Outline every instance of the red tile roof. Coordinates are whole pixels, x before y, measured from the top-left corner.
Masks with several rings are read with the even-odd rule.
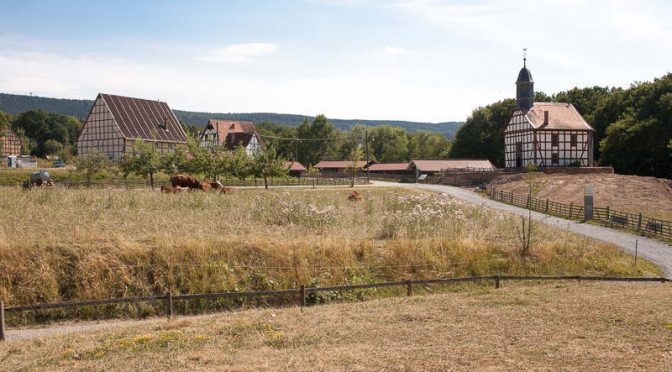
[[[585,120],[572,104],[566,103],[535,102],[532,107],[527,111],[526,115],[529,121],[535,129],[570,130],[594,130]],[[548,112],[548,122],[545,126],[545,112]]]
[[[347,169],[352,167],[353,162],[346,160],[341,161],[341,160],[335,161],[337,160],[324,160],[317,163],[314,167],[318,169]],[[366,161],[361,160],[356,162],[356,168],[362,168],[366,166]]]
[[[123,136],[128,139],[138,139],[154,141],[167,142],[186,143],[187,138],[184,130],[171,109],[165,102],[135,98],[106,94],[98,94],[105,102],[121,131]]]
[[[391,172],[398,171],[400,172],[407,171],[411,163],[379,163],[373,164],[368,167],[369,171],[373,172],[380,171],[387,171]]]
[[[285,168],[289,171],[296,171],[300,172],[307,171],[307,169],[300,162],[292,161],[288,161],[284,163]]]
[[[220,143],[227,143],[227,137],[229,133],[244,133],[257,134],[257,130],[252,122],[240,121],[222,120],[210,119],[206,127],[211,127],[217,131],[219,138]]]
[[[442,159],[440,160],[413,160],[410,164],[414,164],[417,169],[422,172],[438,172],[445,169],[490,169],[495,170],[496,168],[489,160],[485,159]]]

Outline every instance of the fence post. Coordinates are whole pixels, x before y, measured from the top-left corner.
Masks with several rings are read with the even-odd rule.
[[[545,212],[543,213],[548,214],[549,203],[549,199],[547,197],[545,207]]]
[[[639,232],[641,231],[642,217],[642,213],[639,213],[638,220],[637,231]]]
[[[305,285],[301,285],[300,288],[300,305],[301,307],[305,307],[306,305],[306,296]]]
[[[500,288],[500,277],[501,276],[497,275],[495,277],[495,288],[498,289]]]
[[[411,280],[407,280],[406,282],[407,292],[407,296],[411,296],[412,294],[412,282]]]
[[[527,199],[527,205],[526,203],[527,209],[531,209],[531,195],[528,194]]]
[[[608,221],[610,217],[610,209],[608,205],[606,208],[606,220]]]
[[[172,293],[169,289],[166,293],[166,314],[168,319],[171,319],[173,316],[173,298]]]
[[[570,221],[572,219],[573,209],[573,202],[570,202],[569,217]]]
[[[5,339],[5,324],[4,305],[4,301],[0,299],[0,341],[4,341]]]
[[[503,193],[503,191],[500,191],[500,196],[499,200],[502,201],[504,200]]]

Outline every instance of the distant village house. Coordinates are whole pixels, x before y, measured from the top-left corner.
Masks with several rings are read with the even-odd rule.
[[[432,175],[441,172],[455,172],[459,171],[468,172],[491,172],[496,170],[496,168],[489,160],[485,159],[420,159],[416,160],[412,160],[409,166],[409,170],[419,175],[421,174]]]
[[[85,122],[77,141],[78,154],[82,155],[94,151],[105,154],[111,159],[120,157],[124,154],[131,151],[136,140],[152,143],[162,152],[167,152],[172,150],[178,145],[187,143],[187,136],[182,126],[166,102],[157,101],[106,94],[99,94],[96,99]]]
[[[524,167],[531,163],[538,167],[556,167],[579,166],[590,167],[594,166],[593,151],[594,130],[586,121],[573,105],[565,103],[533,102],[534,96],[534,83],[530,72],[527,68],[524,59],[524,65],[519,73],[517,81],[517,108],[513,113],[504,130],[505,152],[505,168],[519,168]]]
[[[21,155],[22,144],[20,138],[16,134],[9,126],[5,128],[0,128],[0,156],[3,157]]]
[[[248,156],[253,156],[263,149],[263,142],[253,123],[251,122],[210,119],[203,132],[199,136],[199,147],[208,148],[222,146],[231,151],[233,151],[240,146],[243,146]]]
[[[324,160],[317,163],[314,168],[324,174],[339,173],[344,173],[352,170],[353,166],[353,161],[345,160]],[[360,161],[356,161],[354,165],[357,170],[362,170],[366,168],[368,164],[373,164],[373,161],[367,162],[363,160],[358,160]]]
[[[307,170],[305,166],[299,162],[295,161],[286,161],[284,164],[284,168],[287,170],[289,175],[295,177],[301,177]]]

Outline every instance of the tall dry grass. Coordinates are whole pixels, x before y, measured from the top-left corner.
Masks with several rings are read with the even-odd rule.
[[[0,187],[0,295],[8,305],[69,300],[160,294],[169,288],[175,293],[189,293],[296,287],[301,284],[326,285],[412,278],[494,274],[570,274],[655,275],[659,272],[647,262],[633,268],[632,258],[614,247],[542,225],[536,225],[531,258],[522,260],[517,256],[518,244],[514,227],[519,223],[518,217],[467,204],[448,196],[398,189],[360,189],[364,201],[352,203],[346,199],[351,189],[271,191],[243,190],[231,194],[187,193],[169,195],[149,191],[89,190],[65,190],[61,189],[24,191]]]

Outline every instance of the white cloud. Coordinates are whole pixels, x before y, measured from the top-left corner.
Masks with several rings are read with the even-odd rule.
[[[388,54],[397,56],[398,55],[405,55],[410,53],[406,50],[402,48],[387,46],[384,49],[384,51]]]
[[[197,58],[199,60],[207,62],[222,63],[246,63],[255,60],[255,58],[275,54],[279,49],[279,45],[268,43],[247,43],[245,44],[234,44],[212,50],[205,55]]]

